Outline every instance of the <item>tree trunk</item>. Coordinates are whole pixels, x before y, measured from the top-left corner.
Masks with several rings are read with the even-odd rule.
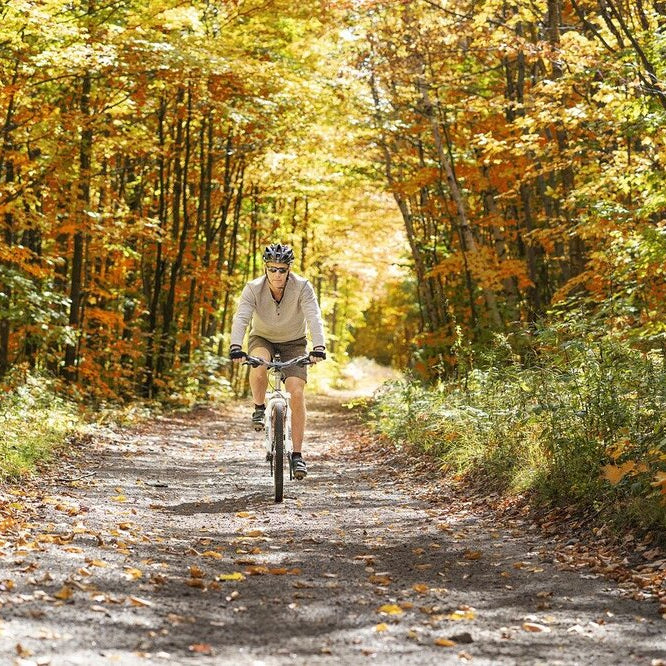
[[[175,154],[172,239],[178,240],[177,254],[171,266],[168,292],[165,300],[160,349],[157,365],[157,372],[159,376],[172,367],[176,334],[175,307],[176,288],[181,276],[184,256],[190,229],[190,217],[188,207],[188,190],[187,183],[191,153],[190,134],[192,107],[192,100],[191,89],[188,89],[187,104],[187,113],[184,127],[179,118],[177,122]],[[183,164],[180,160],[180,154],[184,148]],[[182,205],[182,227],[180,223],[181,207]],[[179,101],[183,101],[183,96],[179,94]]]
[[[14,113],[15,95],[11,92],[7,104],[7,110],[2,133],[3,139],[0,157],[0,178],[4,177],[4,183],[12,183],[15,177],[13,160],[7,156],[13,148],[12,133],[14,126]],[[0,378],[5,376],[10,367],[9,354],[9,347],[11,328],[9,313],[12,297],[12,289],[10,284],[3,284],[2,289],[2,297],[7,313],[0,317]],[[7,246],[11,247],[13,243],[13,232],[14,220],[11,212],[5,212],[4,217],[4,240]],[[16,61],[12,83],[12,87],[17,83],[20,62]]]
[[[458,216],[458,226],[463,241],[462,246],[469,252],[473,254],[478,252],[472,229],[468,219],[462,194],[455,176],[452,163],[444,149],[439,123],[429,96],[428,88],[423,76],[419,76],[418,85],[422,99],[424,114],[431,124],[432,132],[439,161],[445,173],[447,180],[451,197],[455,204]],[[483,286],[482,291],[491,322],[495,328],[501,329],[502,325],[495,294],[489,289]]]
[[[79,109],[81,113],[82,125],[79,152],[79,185],[77,215],[77,222],[81,228],[74,234],[69,296],[70,300],[69,325],[77,334],[77,344],[69,343],[65,347],[64,377],[69,382],[73,382],[77,379],[78,345],[78,340],[84,333],[80,330],[81,318],[84,263],[85,233],[83,227],[88,225],[87,216],[90,204],[93,133],[91,118],[90,98],[92,86],[92,79],[90,71],[86,71],[83,76]],[[88,14],[92,14],[95,5],[90,1]]]
[[[155,355],[158,309],[166,265],[166,261],[163,257],[163,249],[162,232],[156,239],[156,254],[152,285],[150,285],[150,296],[148,314],[148,323],[144,387],[144,397],[153,398],[155,373]],[[158,116],[158,140],[160,149],[158,155],[159,188],[158,215],[161,233],[166,227],[166,216],[167,181],[165,157],[165,123],[167,108],[167,100],[163,97],[161,101]]]

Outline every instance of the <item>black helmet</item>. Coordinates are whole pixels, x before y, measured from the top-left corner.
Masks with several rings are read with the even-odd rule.
[[[291,264],[294,260],[294,253],[292,249],[289,245],[276,244],[272,244],[267,246],[263,254],[263,262],[270,262]]]

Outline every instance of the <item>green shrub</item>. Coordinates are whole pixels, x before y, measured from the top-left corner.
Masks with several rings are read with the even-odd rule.
[[[54,453],[66,445],[67,436],[73,433],[80,423],[79,415],[76,407],[57,395],[51,382],[43,378],[29,376],[25,383],[4,394],[0,400],[0,481],[15,480],[33,472],[38,465],[52,459]]]
[[[386,385],[377,396],[373,417],[377,428],[400,446],[425,451],[441,459],[442,466],[456,474],[482,475],[497,487],[513,491],[534,490],[541,498],[597,506],[624,505],[624,512],[641,503],[644,514],[666,526],[663,493],[666,486],[666,373],[662,355],[638,350],[610,336],[574,338],[566,328],[541,331],[531,353],[521,360],[511,353],[507,341],[501,338],[476,368],[454,381],[445,381],[427,388],[411,378]]]

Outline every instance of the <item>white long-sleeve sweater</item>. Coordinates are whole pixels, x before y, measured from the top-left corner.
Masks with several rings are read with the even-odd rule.
[[[311,335],[313,346],[325,346],[325,340],[322,316],[312,284],[306,279],[290,271],[285,287],[282,299],[279,303],[273,298],[265,275],[248,282],[242,292],[237,310],[232,322],[231,345],[242,345],[248,325],[251,321],[251,334],[260,336],[272,342],[287,342],[306,336],[306,323]]]

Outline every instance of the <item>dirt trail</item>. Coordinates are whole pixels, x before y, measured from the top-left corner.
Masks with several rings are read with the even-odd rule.
[[[248,406],[238,404],[163,418],[129,430],[103,432],[86,450],[86,463],[60,473],[70,478],[43,490],[30,526],[0,534],[0,662],[4,664],[254,664],[490,664],[660,664],[666,657],[666,624],[652,604],[623,599],[615,584],[585,571],[565,571],[555,563],[550,544],[538,534],[510,528],[465,509],[421,500],[388,470],[373,463],[372,455],[350,455],[349,441],[357,439],[358,423],[334,398],[311,398],[307,449],[310,474],[304,483],[288,482],[284,505],[274,505],[260,442],[246,426]]]

